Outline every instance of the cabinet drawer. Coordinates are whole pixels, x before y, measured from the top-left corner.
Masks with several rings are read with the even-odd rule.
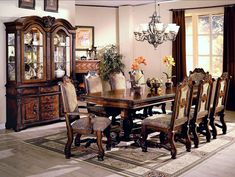
[[[38,88],[25,88],[21,90],[21,92],[23,95],[36,94],[38,93]]]
[[[22,99],[22,108],[23,122],[26,123],[34,122],[39,120],[39,99],[37,98],[28,98],[26,99]]]
[[[55,92],[59,91],[59,86],[57,85],[53,86],[47,87],[40,87],[40,93],[46,93],[51,92]]]
[[[54,95],[52,96],[45,96],[41,97],[41,104],[40,108],[41,112],[41,119],[43,120],[54,119],[59,117],[59,95]]]

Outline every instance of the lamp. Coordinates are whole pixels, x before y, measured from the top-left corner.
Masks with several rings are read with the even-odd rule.
[[[141,24],[138,29],[138,30],[134,32],[135,38],[138,41],[147,41],[154,46],[155,50],[156,49],[158,45],[163,43],[165,41],[173,41],[175,40],[179,30],[179,26],[175,24],[170,24],[166,25],[160,22],[160,15],[158,16],[156,9],[156,0],[155,1],[155,10],[153,14],[150,18],[151,18],[151,21],[147,24]]]

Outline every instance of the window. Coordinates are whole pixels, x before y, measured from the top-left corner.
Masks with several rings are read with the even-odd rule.
[[[186,65],[187,73],[195,68],[202,68],[206,71],[209,71],[213,77],[217,77],[221,75],[222,71],[223,57],[223,25],[224,17],[223,13],[209,13],[199,14],[193,13],[186,16],[185,20],[186,22]]]

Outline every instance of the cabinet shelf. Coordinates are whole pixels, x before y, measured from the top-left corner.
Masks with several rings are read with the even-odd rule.
[[[9,129],[13,129],[16,131],[32,126],[57,121],[64,116],[61,100],[61,95],[58,84],[58,79],[55,75],[55,71],[59,67],[64,69],[66,75],[72,76],[72,79],[75,79],[75,67],[73,64],[75,53],[75,46],[71,45],[75,43],[75,29],[66,19],[56,19],[53,17],[48,16],[44,17],[32,16],[26,16],[11,22],[4,23],[6,27],[7,40],[6,41],[6,51],[7,55],[6,59],[7,65],[7,73],[6,96],[7,109],[6,128]],[[63,38],[67,45],[55,45],[54,36],[59,36],[59,43]],[[62,59],[64,60],[55,62],[55,58],[54,54],[56,48],[58,51],[57,59]]]

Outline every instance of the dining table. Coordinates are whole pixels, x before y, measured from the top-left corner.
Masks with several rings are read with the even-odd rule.
[[[81,95],[81,98],[85,100],[86,102],[90,102],[101,105],[106,108],[109,108],[108,111],[112,111],[112,109],[120,109],[121,115],[120,113],[122,124],[122,128],[124,132],[124,139],[128,139],[133,127],[133,119],[135,119],[133,112],[142,108],[144,108],[158,104],[160,104],[170,102],[173,104],[174,99],[175,95],[175,87],[169,88],[167,88],[163,87],[155,91],[150,91],[148,87],[143,86],[137,89],[133,88],[106,91],[93,93],[89,93]]]

